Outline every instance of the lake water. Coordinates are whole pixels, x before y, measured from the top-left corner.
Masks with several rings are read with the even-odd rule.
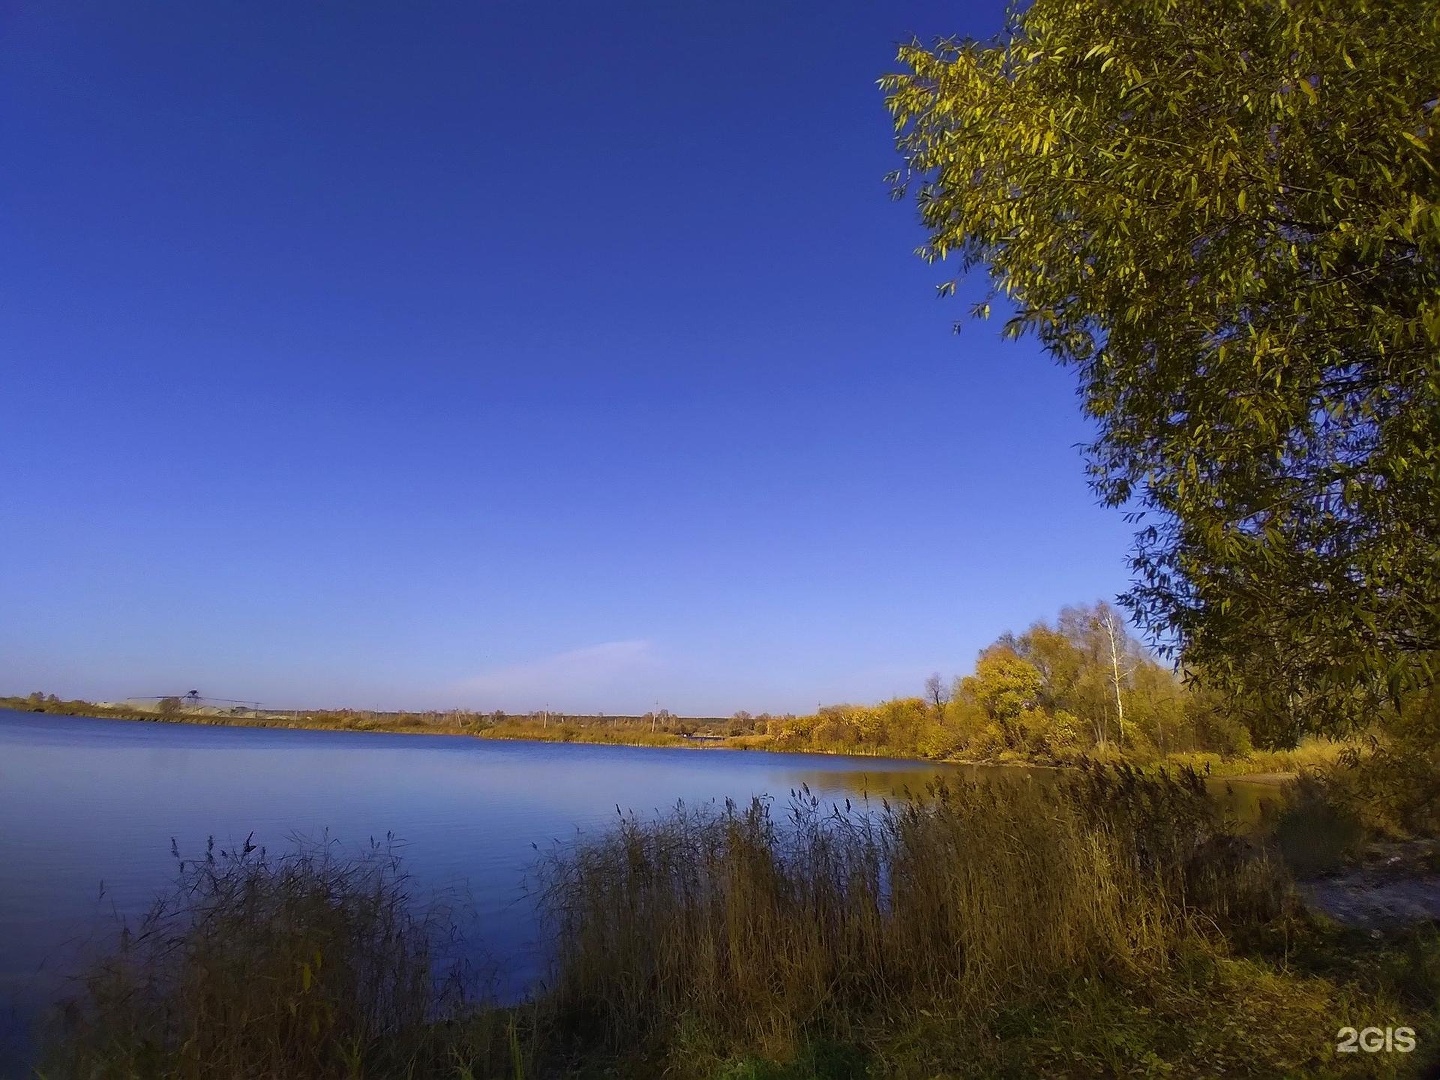
[[[881,759],[697,749],[666,749],[502,741],[463,737],[196,726],[64,717],[0,710],[0,998],[1,1076],[17,1073],[27,1028],[37,1009],[61,991],[80,943],[112,928],[114,913],[141,914],[176,873],[171,839],[184,857],[203,854],[208,836],[227,849],[249,836],[272,851],[286,850],[293,835],[316,838],[325,830],[351,851],[395,833],[419,893],[454,889],[473,902],[487,950],[503,965],[507,988],[516,993],[538,974],[535,915],[523,892],[525,873],[543,849],[614,821],[617,806],[644,816],[673,807],[769,794],[782,800],[803,782],[821,796],[918,788],[946,767]]]
[[[613,822],[617,807],[646,816],[674,807],[769,795],[783,802],[802,783],[824,799],[920,790],[932,776],[987,770],[884,759],[679,748],[669,749],[483,740],[479,738],[175,725],[0,711],[0,1077],[22,1074],[29,1025],[41,1007],[62,992],[81,943],[113,930],[115,914],[140,915],[176,873],[172,837],[184,858],[203,854],[208,836],[227,849],[249,836],[273,852],[290,849],[293,837],[319,838],[324,830],[354,852],[391,832],[399,839],[418,894],[455,891],[472,904],[486,950],[502,965],[502,989],[516,995],[537,976],[540,964],[535,913],[524,892],[525,874],[542,850]],[[1009,780],[1023,779],[1023,769],[989,770]]]

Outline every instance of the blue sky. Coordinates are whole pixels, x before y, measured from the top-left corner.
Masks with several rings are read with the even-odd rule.
[[[946,273],[912,255],[922,237],[912,204],[890,202],[882,178],[897,162],[877,87],[901,39],[998,31],[1003,4],[502,2],[461,4],[14,4],[0,43],[0,372],[0,692],[46,691],[100,698],[184,690],[275,704],[684,712],[781,711],[916,692],[929,671],[962,672],[997,633],[1125,588],[1129,528],[1088,491],[1076,444],[1088,438],[1072,381],[1031,343],[1001,343],[998,320],[949,332],[968,305],[934,296]]]

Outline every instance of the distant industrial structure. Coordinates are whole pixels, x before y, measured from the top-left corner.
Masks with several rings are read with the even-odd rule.
[[[151,706],[163,712],[166,702],[174,702],[176,710],[196,714],[259,715],[263,707],[261,702],[206,697],[197,689],[178,694],[137,695],[126,698],[123,704]]]

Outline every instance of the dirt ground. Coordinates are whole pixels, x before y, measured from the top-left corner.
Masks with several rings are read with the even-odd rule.
[[[1440,921],[1440,844],[1432,840],[1370,845],[1360,863],[1337,873],[1300,882],[1298,886],[1303,897],[1311,907],[1345,925],[1366,929],[1381,930],[1406,926],[1433,920]]]

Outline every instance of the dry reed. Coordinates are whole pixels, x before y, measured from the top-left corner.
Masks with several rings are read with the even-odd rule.
[[[713,812],[680,807],[658,822],[623,817],[612,832],[551,857],[541,873],[541,898],[551,922],[555,967],[548,1000],[560,1030],[614,1048],[668,1045],[699,1032],[712,1045],[782,1055],[818,1032],[847,1038],[854,1023],[892,1024],[908,1013],[939,1008],[977,1013],[1045,991],[1055,980],[1156,974],[1185,946],[1203,947],[1216,926],[1237,918],[1265,917],[1280,905],[1284,889],[1274,867],[1226,831],[1195,775],[1148,777],[1126,770],[1080,770],[1055,785],[960,783],[933,788],[925,798],[898,804],[829,806],[805,789],[793,793],[781,821],[765,799]]]
[[[45,1068],[50,1079],[231,1077],[276,1080],[413,1077],[787,1077],[1107,1074],[1172,1062],[1187,1076],[1248,1069],[1276,1074],[1325,1060],[1333,1031],[1315,1021],[1351,1007],[1334,985],[1228,957],[1232,931],[1272,927],[1288,896],[1285,876],[1264,852],[1231,833],[1195,773],[1143,775],[1127,768],[1085,767],[1040,782],[947,784],[898,802],[832,804],[802,787],[778,811],[769,800],[671,812],[651,821],[622,816],[611,829],[555,851],[538,865],[538,900],[548,921],[551,973],[533,1000],[518,1008],[474,1007],[473,984],[444,960],[445,918],[411,913],[405,878],[389,851],[341,862],[326,847],[276,859],[244,849],[188,864],[173,894],[91,970],[61,1019]],[[1254,1014],[1255,1038],[1234,1041],[1235,1010]],[[1384,1016],[1377,997],[1363,1006]]]
[[[441,905],[416,915],[393,844],[376,845],[357,859],[339,858],[330,840],[275,858],[247,842],[240,850],[215,852],[213,838],[203,858],[181,862],[175,886],[133,927],[123,926],[115,950],[96,958],[80,982],[79,992],[62,1004],[46,1037],[40,1074],[45,1077],[314,1078],[401,1075],[437,1053],[436,1034],[466,1011],[476,983],[458,957],[444,954],[456,937]]]

